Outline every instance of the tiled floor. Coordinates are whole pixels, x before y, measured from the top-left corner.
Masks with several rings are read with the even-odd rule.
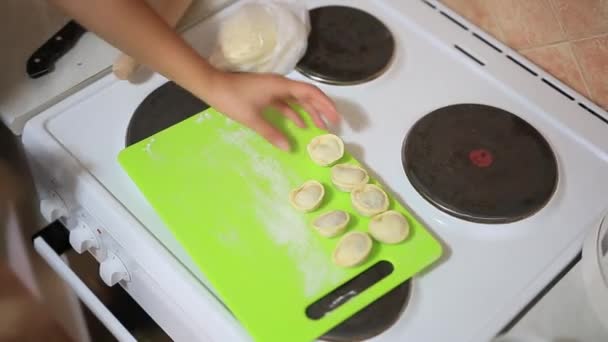
[[[509,46],[516,49],[530,60],[601,107],[608,110],[608,0],[441,0],[448,6]]]

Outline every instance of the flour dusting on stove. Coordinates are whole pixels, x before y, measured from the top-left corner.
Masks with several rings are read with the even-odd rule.
[[[269,157],[261,155],[256,149],[252,148],[252,139],[258,138],[255,132],[243,129],[236,131],[230,131],[222,132],[222,138],[225,142],[235,145],[244,152],[244,158],[250,158],[250,163],[255,174],[259,178],[251,184],[269,184],[264,189],[260,186],[253,189],[257,202],[257,215],[259,220],[263,222],[269,235],[277,245],[286,247],[289,255],[297,264],[304,281],[304,295],[311,298],[318,294],[321,289],[328,284],[334,286],[338,284],[344,271],[334,266],[318,244],[311,232],[304,217],[299,213],[285,200],[276,200],[287,198],[292,184],[300,182],[296,175],[283,168],[280,163]]]

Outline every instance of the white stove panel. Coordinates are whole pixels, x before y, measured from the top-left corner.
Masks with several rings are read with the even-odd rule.
[[[377,340],[487,340],[571,259],[579,248],[584,235],[608,207],[605,195],[608,189],[608,125],[581,108],[578,103],[560,94],[507,58],[506,53],[516,56],[507,48],[497,43],[503,53],[499,53],[419,0],[399,1],[318,1],[309,1],[311,7],[328,4],[342,4],[361,8],[380,18],[392,31],[396,40],[396,53],[393,63],[386,73],[374,81],[356,86],[318,85],[335,100],[345,120],[335,131],[342,136],[350,151],[407,206],[419,216],[446,246],[446,255],[440,263],[416,279],[412,298],[400,321]],[[558,189],[548,205],[537,214],[525,220],[505,225],[486,225],[469,223],[443,213],[424,200],[409,183],[401,165],[401,147],[406,134],[418,118],[446,104],[465,103],[481,103],[503,108],[525,119],[545,136],[557,156],[559,171]],[[74,96],[72,105],[57,113],[50,111],[34,119],[29,125],[44,124],[50,136],[57,141],[159,240],[200,279],[204,279],[120,167],[116,159],[118,152],[124,148],[126,130],[131,114],[146,95],[166,81],[163,77],[156,75],[139,86],[116,81],[109,75]],[[205,56],[218,23],[224,13],[186,32],[186,36]],[[455,44],[483,62],[483,66],[456,49]],[[561,87],[581,101],[576,93],[564,86]],[[556,84],[560,84],[549,76],[542,76]],[[294,73],[289,77],[306,79]]]

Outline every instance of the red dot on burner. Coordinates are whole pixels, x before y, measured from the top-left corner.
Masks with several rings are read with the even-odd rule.
[[[472,150],[469,154],[469,158],[473,165],[474,165],[481,168],[485,168],[491,166],[493,163],[493,156],[491,152],[485,149],[474,149],[476,150]]]

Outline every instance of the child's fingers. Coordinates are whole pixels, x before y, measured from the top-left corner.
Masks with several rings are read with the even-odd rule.
[[[325,122],[322,118],[318,111],[314,110],[310,114],[316,126],[322,129],[327,129],[326,123]]]
[[[322,112],[327,119],[334,123],[338,123],[340,118],[334,103],[328,96],[315,86],[305,83],[299,83],[292,91],[292,95],[297,98],[301,102],[310,102],[318,111]]]
[[[276,128],[259,116],[255,115],[256,116],[251,116],[251,119],[248,119],[246,123],[248,126],[260,134],[266,140],[280,149],[287,151],[290,149],[289,143],[284,135]]]
[[[272,105],[273,107],[279,111],[285,116],[295,123],[298,127],[303,128],[305,128],[305,124],[300,115],[294,110],[286,103],[281,101],[275,101]]]
[[[303,101],[302,105],[307,111],[310,115],[314,122],[315,122],[316,126],[322,129],[327,129],[327,125],[325,121],[322,117],[324,116],[329,119],[327,115],[324,115],[323,111],[318,108],[313,102],[307,101]],[[336,122],[331,120],[329,120],[334,123]]]
[[[322,119],[317,109],[308,102],[306,101],[301,101],[303,102],[298,102],[305,110],[309,115],[312,119],[316,126],[322,129],[326,129],[327,128],[324,121]]]
[[[331,123],[337,124],[340,120],[340,116],[337,111],[337,110],[333,104],[329,105],[323,101],[318,101],[320,100],[316,98],[312,98],[314,99],[311,99],[312,105],[316,108],[318,112],[322,113],[324,117],[328,119]]]

